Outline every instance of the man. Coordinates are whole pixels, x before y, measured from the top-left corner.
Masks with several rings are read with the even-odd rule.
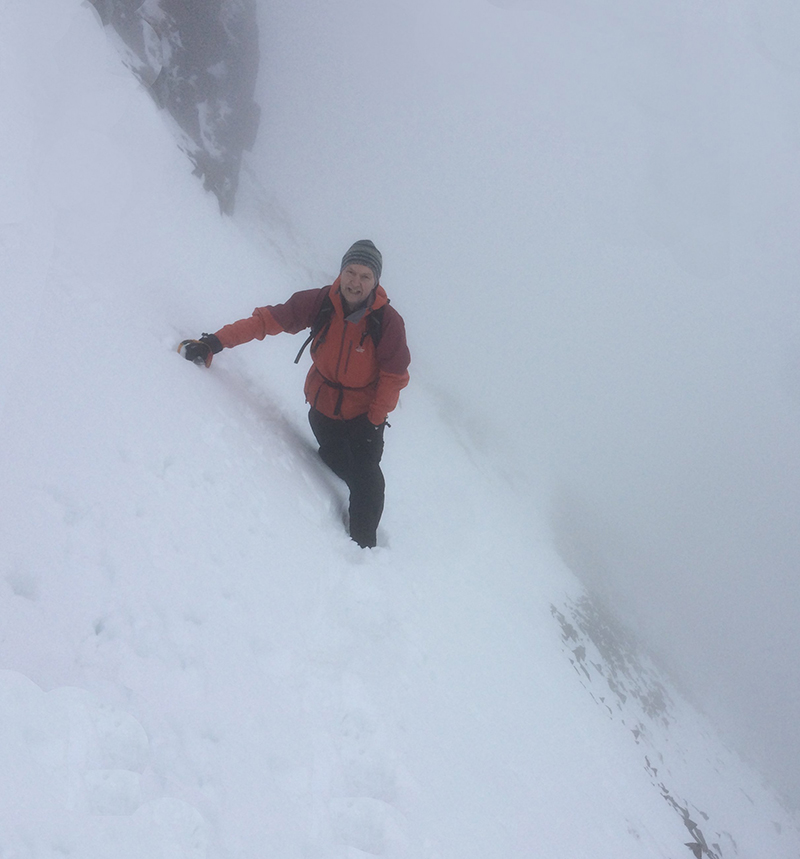
[[[310,406],[309,423],[318,443],[321,458],[349,487],[349,534],[363,548],[376,546],[376,532],[384,507],[385,480],[380,467],[387,416],[397,404],[401,390],[408,384],[410,358],[402,316],[392,307],[380,281],[383,256],[370,240],[359,240],[350,247],[342,259],[339,276],[331,286],[297,292],[283,304],[257,308],[250,317],[225,326],[215,333],[181,343],[186,359],[209,366],[213,355],[225,349],[281,332],[296,333],[311,327],[311,335],[297,357],[309,342],[312,364],[305,382],[305,397]]]

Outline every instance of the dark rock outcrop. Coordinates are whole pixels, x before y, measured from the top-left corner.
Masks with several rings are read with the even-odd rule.
[[[179,143],[193,161],[196,173],[217,197],[222,211],[230,214],[233,209],[243,151],[252,148],[258,128],[260,111],[254,97],[259,57],[256,0],[91,0],[104,24],[114,28],[124,44],[127,64],[148,88],[158,105],[168,111],[177,123]]]

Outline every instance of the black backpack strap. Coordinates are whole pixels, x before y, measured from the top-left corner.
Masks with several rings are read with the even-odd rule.
[[[379,308],[368,315],[366,322],[366,332],[372,337],[375,347],[379,345],[382,335],[383,318],[385,309],[389,305],[384,305]]]
[[[308,345],[313,339],[315,335],[313,331],[312,332],[305,341],[298,352],[296,357],[294,361],[295,364],[299,363],[303,353]]]
[[[311,326],[310,334],[301,347],[294,361],[297,364],[306,348],[314,339],[318,334],[323,333],[317,346],[324,341],[327,331],[330,326],[334,310],[333,302],[330,297],[330,287],[328,287],[314,321]],[[316,345],[311,350],[315,351]]]

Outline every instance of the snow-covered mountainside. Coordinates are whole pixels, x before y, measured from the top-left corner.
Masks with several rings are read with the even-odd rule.
[[[272,222],[226,220],[191,176],[155,106],[116,55],[91,10],[77,0],[7,0],[0,21],[0,154],[5,167],[0,205],[0,257],[3,261],[6,363],[0,381],[0,492],[5,500],[0,543],[0,855],[14,858],[273,857],[284,859],[472,859],[700,857],[798,857],[800,838],[794,819],[588,598],[561,560],[525,499],[445,418],[421,361],[392,421],[385,460],[389,497],[377,551],[357,550],[341,528],[342,488],[318,461],[306,423],[294,338],[282,337],[224,352],[207,372],[178,358],[176,342],[281,299],[319,265],[291,263],[299,252]]]
[[[229,213],[233,211],[243,151],[252,147],[259,122],[259,109],[253,98],[259,57],[255,0],[207,0],[201,3],[172,0],[90,0],[105,23],[112,27],[120,39],[119,44],[126,61],[154,98],[175,119],[180,143],[191,159],[206,188],[217,196],[222,210]]]

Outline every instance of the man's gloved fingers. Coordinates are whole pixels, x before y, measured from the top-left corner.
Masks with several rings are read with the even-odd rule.
[[[198,353],[202,348],[202,344],[198,341],[189,339],[181,342],[178,348],[179,354],[183,349],[183,355],[185,359],[193,362],[197,359]]]
[[[206,350],[202,353],[198,352],[197,358],[194,359],[194,363],[198,365],[198,366],[203,365],[206,367],[210,367],[213,358],[213,354],[210,350]]]
[[[210,366],[213,355],[211,350],[208,345],[197,340],[188,339],[181,342],[178,347],[179,354],[183,350],[184,358],[198,365],[203,364],[207,367]]]

